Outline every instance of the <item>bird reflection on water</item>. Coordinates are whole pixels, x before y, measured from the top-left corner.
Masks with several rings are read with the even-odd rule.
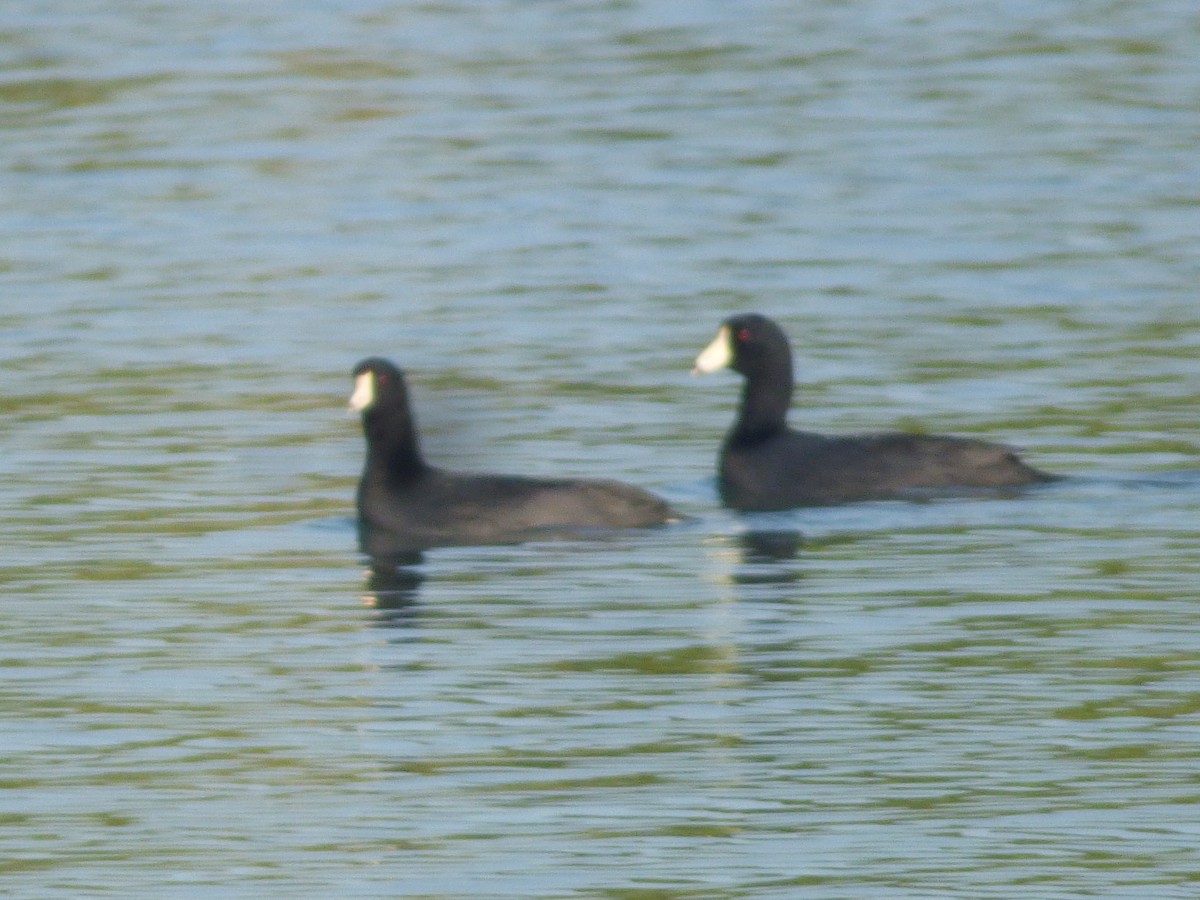
[[[799,581],[803,576],[803,572],[792,563],[799,555],[804,543],[802,533],[792,530],[750,530],[737,535],[741,564],[731,575],[732,582],[741,585],[787,584]]]
[[[419,601],[420,587],[427,578],[420,567],[425,560],[421,551],[406,551],[398,553],[369,556],[364,603],[376,611],[375,624],[381,627],[407,627],[414,624],[419,614]]]
[[[421,550],[379,546],[379,541],[363,540],[361,548],[369,561],[365,584],[364,604],[375,611],[375,624],[380,627],[409,627],[415,624],[419,616],[420,590],[427,577],[422,569],[426,557]],[[750,530],[736,536],[740,564],[730,576],[732,582],[742,586],[791,584],[803,579],[803,572],[794,564],[804,544],[801,532],[788,530]]]

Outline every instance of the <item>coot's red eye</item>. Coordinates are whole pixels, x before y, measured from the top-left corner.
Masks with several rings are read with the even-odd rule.
[[[746,342],[750,340],[751,334],[750,330],[746,328],[742,328],[737,333],[736,337],[739,342]]]
[[[389,376],[385,374],[377,374],[376,378],[378,383],[382,385],[387,384],[389,380]]]

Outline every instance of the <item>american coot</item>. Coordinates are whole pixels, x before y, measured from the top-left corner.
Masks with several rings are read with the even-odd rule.
[[[614,480],[538,479],[504,475],[453,473],[430,466],[422,458],[403,373],[386,359],[373,358],[362,361],[354,370],[355,386],[350,401],[351,410],[361,413],[367,444],[367,459],[357,494],[358,516],[366,547],[374,544],[372,532],[387,532],[382,543],[393,550],[397,547],[421,548],[449,545],[508,543],[530,538],[605,529],[646,527],[665,523],[675,517],[667,503],[651,493]]]
[[[955,488],[1004,488],[1048,481],[1056,478],[1024,464],[1009,447],[982,441],[956,437],[887,433],[835,436],[792,430],[785,423],[793,389],[791,351],[785,334],[777,324],[763,315],[745,314],[726,319],[712,343],[697,358],[693,374],[709,373],[729,366],[746,378],[738,416],[721,449],[718,482],[724,504],[741,510],[773,510],[890,497]]]

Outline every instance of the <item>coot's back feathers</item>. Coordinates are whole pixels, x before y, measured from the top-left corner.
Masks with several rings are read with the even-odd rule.
[[[387,360],[371,357],[354,368],[355,387],[350,406],[361,413],[368,447],[366,463],[356,496],[360,527],[387,532],[392,542],[416,548],[452,545],[507,543],[534,538],[608,529],[649,527],[670,521],[675,515],[667,503],[651,493],[619,481],[595,479],[542,479],[492,474],[454,473],[428,465],[422,456],[402,371]]]
[[[746,377],[738,416],[722,447],[719,466],[719,487],[723,501],[730,507],[746,510],[770,510],[900,496],[959,488],[1000,489],[1048,481],[1054,478],[1023,463],[1010,447],[968,438],[890,433],[832,436],[788,429],[785,421],[793,390],[791,351],[782,329],[772,320],[758,314],[744,314],[725,320],[715,340],[698,356],[694,373],[706,373],[728,366]]]

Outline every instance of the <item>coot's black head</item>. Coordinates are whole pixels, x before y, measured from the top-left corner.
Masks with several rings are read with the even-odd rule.
[[[730,317],[722,324],[716,337],[697,358],[693,374],[707,374],[723,368],[730,368],[749,378],[763,377],[786,382],[790,385],[792,380],[790,347],[784,331],[772,320],[755,312]]]
[[[693,374],[705,374],[729,367],[746,377],[739,412],[729,439],[733,443],[750,443],[766,439],[784,430],[793,388],[793,378],[790,346],[781,328],[769,318],[758,314],[740,314],[727,319],[721,326],[715,339],[697,357]]]
[[[354,387],[350,400],[350,411],[361,413],[370,456],[368,466],[374,465],[383,466],[392,471],[421,468],[415,421],[411,410],[403,372],[388,360],[376,356],[362,361],[353,369]]]
[[[394,408],[399,405],[407,408],[407,392],[402,371],[388,360],[376,356],[362,361],[352,370],[355,384],[350,401],[351,411],[365,414],[377,409]]]

